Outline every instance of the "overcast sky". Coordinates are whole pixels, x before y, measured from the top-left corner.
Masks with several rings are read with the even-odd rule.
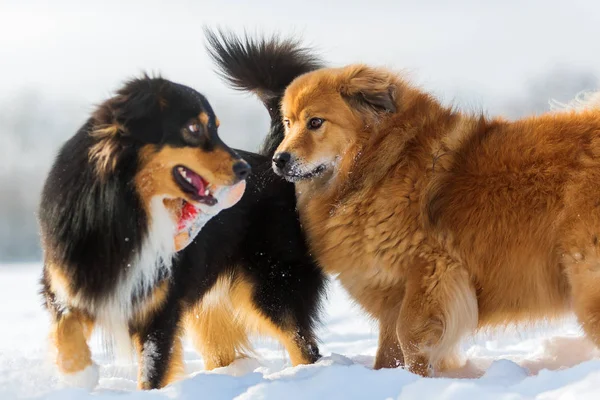
[[[250,150],[255,150],[268,125],[268,115],[254,98],[231,91],[222,84],[214,73],[203,46],[202,27],[206,25],[256,33],[292,35],[315,47],[332,67],[359,61],[404,70],[414,82],[437,95],[446,103],[453,102],[468,110],[481,110],[513,117],[546,110],[549,98],[567,101],[579,91],[600,89],[600,2],[592,0],[532,1],[519,0],[378,1],[278,0],[162,1],[140,0],[51,1],[0,0],[0,259],[28,259],[39,256],[35,210],[40,189],[50,162],[59,145],[80,126],[94,105],[104,99],[125,80],[144,71],[161,74],[167,78],[193,87],[207,95],[221,121],[221,135],[229,145]]]
[[[190,85],[207,95],[222,122],[221,135],[232,145],[252,149],[266,130],[267,117],[254,98],[230,91],[217,78],[203,46],[202,26],[229,28],[239,32],[292,35],[315,47],[331,66],[363,61],[405,71],[414,82],[433,92],[447,103],[453,102],[465,108],[517,116],[545,109],[550,96],[565,101],[583,89],[597,89],[600,72],[600,1],[457,0],[445,1],[312,0],[294,1],[272,0],[234,1],[230,0],[210,1],[175,0],[165,1],[138,0],[66,1],[0,0],[0,102],[9,119],[19,105],[32,100],[26,95],[39,97],[43,108],[53,107],[51,122],[58,127],[61,120],[68,126],[61,138],[72,134],[94,104],[104,99],[126,79],[143,71],[160,73],[167,78]],[[19,132],[0,132],[0,140],[11,141]],[[252,115],[254,132],[249,134],[243,123]]]
[[[221,1],[160,1],[140,0],[64,1],[0,0],[0,98],[28,87],[38,89],[50,96],[74,98],[82,102],[96,102],[103,98],[126,78],[143,70],[160,72],[171,79],[187,83],[206,93],[232,96],[215,77],[203,48],[202,25],[218,26],[254,32],[293,34],[316,46],[327,60],[336,65],[360,61],[408,70],[415,81],[447,98],[487,99],[517,95],[527,80],[553,69],[566,67],[576,70],[600,72],[600,1],[519,1],[515,0],[389,1],[364,0],[354,1],[301,0],[292,2],[280,0]]]

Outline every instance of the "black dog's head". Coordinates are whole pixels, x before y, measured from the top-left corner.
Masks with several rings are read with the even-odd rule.
[[[250,166],[220,139],[217,133],[219,122],[209,103],[204,96],[191,88],[162,79],[145,77],[129,81],[116,95],[99,106],[91,121],[90,136],[95,140],[89,151],[90,161],[94,163],[97,174],[103,179],[118,170],[121,155],[134,152],[137,158],[137,170],[134,181],[137,191],[146,204],[157,197],[180,205],[190,203],[206,212],[214,212],[235,204],[243,193],[243,184],[238,185],[250,172]],[[235,185],[237,190],[228,190]]]

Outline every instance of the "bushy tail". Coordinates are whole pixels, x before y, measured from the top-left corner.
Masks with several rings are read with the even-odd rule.
[[[558,111],[583,111],[591,109],[600,109],[600,91],[592,92],[587,91],[579,93],[574,99],[567,103],[563,103],[553,100],[549,101],[551,110]]]
[[[271,126],[270,131],[261,149],[260,153],[271,156],[283,138],[283,129],[279,107],[282,96],[286,87],[298,76],[322,67],[323,64],[310,48],[304,47],[297,41],[292,39],[282,39],[277,36],[256,38],[252,38],[247,35],[241,37],[229,32],[219,30],[215,32],[205,28],[208,52],[217,66],[219,75],[234,89],[253,92],[258,96],[268,110],[271,117]]]

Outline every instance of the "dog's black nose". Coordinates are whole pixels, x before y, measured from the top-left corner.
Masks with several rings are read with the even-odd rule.
[[[233,166],[233,171],[238,180],[242,180],[247,178],[249,175],[251,171],[251,167],[250,166],[247,162],[243,161],[237,161]]]
[[[285,168],[286,166],[289,162],[291,158],[291,157],[290,153],[286,152],[281,152],[276,154],[275,154],[273,158],[273,161],[278,168],[281,169]]]

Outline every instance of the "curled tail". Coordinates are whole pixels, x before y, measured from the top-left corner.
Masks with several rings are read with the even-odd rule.
[[[586,91],[576,94],[578,95],[574,99],[567,103],[564,103],[554,100],[549,101],[551,110],[556,111],[583,111],[591,109],[600,109],[600,91]]]
[[[252,38],[246,35],[240,37],[230,32],[205,30],[208,50],[209,54],[217,66],[219,74],[229,86],[238,90],[251,92],[257,95],[269,112],[271,119],[270,131],[263,144],[260,153],[266,155],[271,156],[283,138],[283,128],[279,106],[282,97],[286,87],[299,75],[321,68],[323,64],[310,48],[304,47],[297,41],[290,39],[281,39],[277,36],[257,38]]]

